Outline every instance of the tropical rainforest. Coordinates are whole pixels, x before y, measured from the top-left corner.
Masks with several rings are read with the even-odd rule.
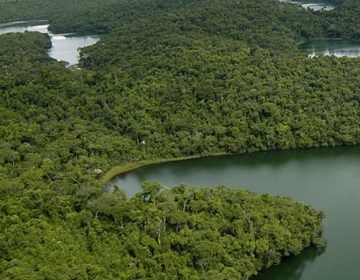
[[[325,243],[321,237],[324,214],[305,204],[285,198],[228,189],[223,186],[204,188],[182,185],[165,187],[156,182],[144,182],[140,193],[129,199],[121,188],[109,193],[102,175],[114,166],[142,161],[192,156],[209,156],[220,153],[236,154],[270,150],[352,145],[360,144],[360,59],[318,56],[313,59],[298,50],[297,44],[311,38],[335,38],[360,39],[360,2],[353,0],[331,1],[338,7],[331,11],[310,11],[293,4],[272,0],[82,0],[74,1],[52,0],[0,0],[0,21],[35,19],[49,19],[52,32],[95,32],[103,34],[102,39],[95,45],[81,49],[80,69],[68,69],[64,64],[48,57],[47,50],[51,45],[50,36],[41,33],[3,34],[0,38],[0,279],[246,279],[292,255],[296,255],[309,246],[324,247]]]

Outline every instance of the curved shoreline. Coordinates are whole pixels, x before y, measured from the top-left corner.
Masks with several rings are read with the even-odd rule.
[[[231,155],[231,154],[223,152],[222,152],[217,153],[204,155],[197,155],[180,157],[160,159],[147,160],[143,160],[135,162],[127,163],[122,165],[118,165],[113,167],[104,174],[101,178],[102,183],[107,183],[115,177],[129,172],[140,168],[146,166],[153,165],[170,162],[181,161],[203,158],[212,157]]]
[[[101,176],[100,180],[104,185],[110,181],[115,177],[135,170],[145,166],[160,164],[170,162],[191,160],[192,159],[196,159],[216,157],[224,156],[239,155],[252,154],[257,153],[279,151],[285,151],[308,150],[318,150],[332,148],[343,148],[360,147],[359,143],[355,144],[349,145],[344,144],[342,145],[329,146],[325,146],[301,147],[303,148],[298,147],[290,149],[275,149],[259,150],[243,152],[235,153],[231,153],[221,152],[205,154],[200,154],[189,156],[177,157],[169,158],[142,160],[134,162],[127,163],[114,166],[107,171]]]

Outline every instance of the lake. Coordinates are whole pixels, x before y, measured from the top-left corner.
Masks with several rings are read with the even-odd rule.
[[[299,45],[300,50],[308,52],[309,57],[315,57],[321,55],[325,55],[329,56],[332,55],[338,57],[351,57],[355,58],[360,56],[360,41],[343,40],[329,39],[321,39],[317,40],[311,40]]]
[[[80,58],[78,49],[84,47],[94,44],[100,40],[100,35],[88,35],[66,34],[53,34],[48,31],[48,25],[47,21],[15,21],[17,22],[12,22],[0,24],[0,34],[12,32],[19,32],[32,31],[36,32],[47,33],[51,36],[52,46],[48,51],[49,56],[60,61],[66,61],[68,66],[70,66],[78,64]]]
[[[283,0],[279,0],[282,2],[292,3],[294,4],[301,5],[302,7],[306,9],[308,8],[315,11],[327,11],[335,9],[335,6],[328,4],[324,2],[319,2],[321,3],[315,2],[299,1]]]
[[[227,156],[198,159],[147,166],[131,172],[114,178],[112,182],[126,190],[129,196],[133,196],[136,192],[140,191],[140,183],[145,180],[159,180],[163,185],[172,186],[182,182],[192,186],[211,186],[224,185],[230,188],[241,187],[248,190],[260,193],[266,192],[273,195],[290,196],[296,200],[310,204],[319,210],[323,210],[326,216],[323,236],[327,241],[327,248],[322,252],[312,248],[306,250],[298,256],[287,258],[279,265],[261,273],[253,280],[323,280],[360,279],[360,267],[358,263],[360,256],[360,164],[360,147],[338,147],[338,148],[264,152],[234,156]]]

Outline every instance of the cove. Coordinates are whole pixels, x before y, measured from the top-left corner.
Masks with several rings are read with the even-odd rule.
[[[360,41],[345,40],[339,39],[321,39],[317,40],[311,40],[299,45],[299,49],[308,53],[310,57],[315,57],[320,55],[324,55],[328,56],[332,55],[338,57],[350,57],[355,58],[360,56]]]
[[[336,147],[338,148],[264,152],[232,156],[223,156],[149,165],[113,178],[112,182],[127,191],[128,195],[132,196],[140,190],[140,183],[145,180],[157,180],[167,186],[172,186],[183,182],[191,186],[211,186],[224,185],[230,188],[241,187],[248,190],[260,193],[266,192],[274,195],[289,196],[295,199],[312,205],[318,210],[322,210],[326,214],[323,237],[327,240],[327,247],[323,252],[312,248],[305,250],[302,254],[285,259],[281,264],[260,273],[254,280],[322,280],[360,279],[360,267],[357,262],[360,257],[360,217],[359,213],[360,207],[360,147]]]
[[[71,66],[76,65],[79,61],[79,48],[85,47],[94,44],[100,40],[100,35],[89,35],[67,34],[53,34],[48,31],[48,23],[45,19],[41,21],[21,21],[11,22],[0,24],[0,34],[3,34],[13,32],[20,32],[31,31],[45,33],[49,34],[51,38],[52,43],[52,47],[48,51],[49,56],[60,61],[64,61],[67,62],[67,66]]]

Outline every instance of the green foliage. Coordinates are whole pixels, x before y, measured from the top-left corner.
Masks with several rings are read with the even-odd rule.
[[[322,247],[321,230],[322,214],[316,213],[311,207],[286,199],[222,188],[206,189],[190,189],[184,186],[177,186],[170,190],[151,182],[145,183],[142,192],[128,200],[123,193],[105,193],[101,180],[102,174],[113,166],[147,160],[222,153],[241,153],[265,150],[360,144],[359,119],[359,59],[327,57],[309,58],[297,50],[296,43],[308,38],[323,37],[358,38],[358,7],[356,3],[344,2],[341,7],[329,12],[312,12],[293,5],[274,1],[227,0],[223,1],[100,1],[46,1],[39,9],[36,0],[5,2],[0,13],[1,21],[19,18],[50,18],[52,31],[93,31],[107,33],[99,43],[82,50],[81,70],[72,71],[45,55],[50,43],[49,36],[35,33],[0,35],[0,279],[247,279],[258,271],[280,262],[283,257],[300,253],[303,248],[313,245]]]
[[[46,19],[50,19],[64,13],[68,13],[74,10],[80,11],[91,7],[93,8],[103,4],[105,1],[101,0],[34,0],[0,0],[1,9],[0,14],[0,22],[3,22],[13,20],[23,20]],[[118,2],[117,0],[106,0],[106,4],[107,3]]]
[[[46,195],[44,190],[24,194],[22,204],[26,207],[25,200],[37,201],[38,207],[47,204],[47,209],[42,209],[38,216],[31,217],[29,209],[16,209],[1,218],[1,226],[6,229],[1,236],[2,262],[0,273],[2,279],[92,279],[159,279],[159,274],[165,279],[241,279],[247,279],[259,270],[279,263],[282,257],[300,253],[302,249],[311,245],[320,246],[319,242],[322,229],[321,223],[323,216],[307,205],[296,203],[288,198],[276,198],[265,195],[257,195],[240,190],[229,190],[223,187],[211,189],[189,189],[183,185],[167,189],[154,182],[145,182],[143,191],[130,200],[124,199],[121,195],[104,193],[98,198],[90,200],[87,207],[79,212],[69,208],[61,219],[54,220],[54,214],[68,205],[70,201],[61,201],[64,197]],[[1,201],[2,210],[10,206],[11,201]]]

